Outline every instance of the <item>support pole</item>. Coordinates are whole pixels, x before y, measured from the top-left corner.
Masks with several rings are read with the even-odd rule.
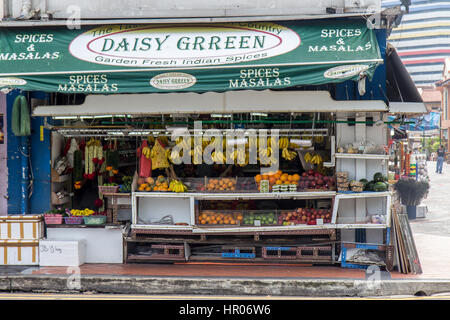
[[[21,214],[28,214],[29,212],[29,167],[30,145],[30,141],[28,136],[22,136],[21,139],[21,197]]]

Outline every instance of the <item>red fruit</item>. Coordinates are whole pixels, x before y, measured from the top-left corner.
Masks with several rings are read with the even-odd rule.
[[[309,185],[310,187],[315,188],[316,186],[316,182],[312,181],[309,183]]]
[[[320,179],[318,179],[316,183],[319,185],[323,185],[324,184],[324,180]]]
[[[301,176],[304,177],[305,177],[309,174],[307,172],[303,172]]]

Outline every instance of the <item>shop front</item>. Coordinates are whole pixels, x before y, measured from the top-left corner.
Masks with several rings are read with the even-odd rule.
[[[0,52],[2,69],[0,80],[4,88],[44,92],[47,98],[33,107],[31,115],[43,119],[42,130],[50,133],[51,187],[46,218],[47,241],[81,240],[86,246],[85,262],[108,263],[200,261],[204,262],[311,263],[363,267],[368,263],[352,261],[353,248],[376,250],[379,260],[369,262],[391,269],[393,264],[390,237],[391,194],[388,181],[390,155],[386,115],[389,110],[385,100],[384,45],[380,30],[369,29],[363,19],[329,20],[319,21],[261,22],[171,25],[112,25],[71,30],[52,28],[31,30],[13,29],[1,31],[0,42],[7,51]]]

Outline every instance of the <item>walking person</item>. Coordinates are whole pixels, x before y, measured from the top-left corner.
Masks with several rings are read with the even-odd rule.
[[[437,160],[436,169],[436,173],[438,173],[442,174],[443,162],[444,162],[445,154],[445,150],[442,144],[438,149],[437,152]]]

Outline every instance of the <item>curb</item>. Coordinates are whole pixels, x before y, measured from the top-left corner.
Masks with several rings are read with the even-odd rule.
[[[364,297],[410,295],[431,295],[450,292],[450,280],[384,280],[377,282],[362,280],[340,279],[294,279],[228,278],[202,278],[152,277],[141,276],[137,277],[108,275],[102,276],[82,275],[80,281],[80,286],[71,288],[69,275],[65,276],[59,275],[13,275],[0,278],[0,292],[67,293],[77,293],[90,292],[106,294],[127,294],[194,295],[239,296],[286,296],[309,297]]]

